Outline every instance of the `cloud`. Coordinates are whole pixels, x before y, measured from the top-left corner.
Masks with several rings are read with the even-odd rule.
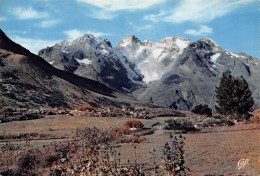
[[[43,40],[39,39],[25,38],[20,37],[20,36],[15,35],[10,37],[14,42],[18,43],[24,47],[30,50],[32,53],[37,54],[38,54],[38,51],[42,49],[47,47],[48,46],[52,46],[61,41],[59,40]]]
[[[216,18],[223,16],[231,12],[235,9],[239,7],[250,3],[255,1],[257,0],[180,0],[178,4],[170,10],[166,12],[157,14],[152,14],[148,15],[143,19],[149,20],[155,22],[161,21],[174,23],[193,22],[209,22],[215,19]]]
[[[58,22],[58,20],[45,20],[41,22],[40,21],[39,26],[42,28],[48,28],[53,26],[57,24]]]
[[[64,31],[64,32],[67,36],[68,40],[71,41],[76,39],[84,35],[85,34],[81,31],[74,29],[72,30]]]
[[[131,25],[135,31],[140,32],[138,31],[149,30],[153,27],[152,26],[151,24],[141,26],[137,26],[131,22],[129,22],[129,25]]]
[[[117,16],[118,15],[114,13],[116,12],[112,12],[104,10],[92,10],[92,12],[89,16],[96,19],[109,20],[113,19],[116,15]]]
[[[213,29],[205,25],[201,25],[199,29],[195,30],[196,29],[190,29],[185,31],[185,34],[196,36],[204,36],[208,34],[212,34],[213,33]]]
[[[159,21],[160,21],[161,18],[165,18],[164,17],[166,14],[166,12],[162,11],[158,14],[153,14],[147,15],[143,18],[146,20],[151,21],[155,23]]]
[[[165,1],[165,0],[127,0],[94,0],[96,1],[90,0],[76,0],[81,3],[86,3],[102,9],[104,9],[108,11],[126,10],[141,9],[148,8],[159,3],[161,3]]]
[[[46,12],[42,12],[34,10],[31,6],[28,8],[21,7],[14,9],[13,14],[19,19],[24,20],[33,19],[37,19],[48,18],[49,16],[50,15]]]
[[[149,25],[140,26],[136,26],[134,27],[136,31],[148,30],[152,28],[152,25],[148,24]]]
[[[103,36],[108,36],[113,34],[100,32],[91,31],[87,30],[89,31],[82,31],[75,29],[71,29],[73,30],[68,30],[63,32],[66,34],[69,41],[72,41],[86,34],[91,34],[97,38]]]
[[[7,20],[6,19],[5,17],[1,17],[0,15],[0,22],[3,21]]]

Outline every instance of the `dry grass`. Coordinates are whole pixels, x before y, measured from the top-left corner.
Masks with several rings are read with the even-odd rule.
[[[187,165],[191,170],[191,175],[206,175],[204,174],[217,175],[221,174],[228,175],[255,175],[260,174],[260,158],[259,154],[260,148],[260,123],[252,123],[248,124],[240,123],[239,124],[231,127],[221,127],[202,130],[205,133],[185,134],[185,160]],[[58,137],[70,137],[75,136],[76,129],[82,129],[95,126],[101,129],[105,129],[116,128],[128,124],[129,118],[120,118],[116,117],[112,118],[108,117],[88,117],[66,116],[48,116],[47,118],[27,121],[20,121],[0,124],[0,136],[2,131],[2,133],[14,135],[19,134],[31,133],[46,134]],[[113,145],[120,147],[115,149],[121,153],[121,164],[128,164],[128,159],[130,163],[134,163],[137,158],[137,164],[142,164],[148,168],[153,168],[155,164],[161,164],[162,149],[164,145],[169,139],[169,130],[157,129],[154,134],[141,137],[142,143],[137,144],[133,143],[115,144]],[[156,122],[160,122],[161,124],[168,118],[155,118],[157,119],[145,120],[140,120],[140,122],[144,124],[145,127],[150,127]],[[244,167],[238,171],[237,162],[241,159],[249,159],[249,163]],[[131,124],[137,124],[135,122],[131,122]]]
[[[28,134],[32,133],[43,134],[47,134],[51,136],[59,138],[60,137],[70,137],[74,136],[77,128],[82,129],[86,127],[90,127],[91,128],[95,126],[101,129],[105,129],[116,128],[125,123],[130,118],[121,118],[113,117],[115,118],[105,117],[92,117],[72,116],[61,115],[57,116],[47,116],[46,118],[34,120],[22,121],[17,121],[6,123],[0,124],[0,136],[4,134],[5,135],[11,135]]]
[[[258,110],[254,112],[252,117],[250,117],[250,121],[253,122],[260,123],[260,110]]]

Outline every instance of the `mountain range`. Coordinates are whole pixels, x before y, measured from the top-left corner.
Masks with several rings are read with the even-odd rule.
[[[108,86],[113,90],[122,92],[145,102],[152,101],[155,105],[173,108],[183,110],[189,110],[196,105],[202,104],[206,104],[214,109],[216,103],[215,92],[215,86],[218,86],[220,78],[223,72],[229,72],[236,77],[243,75],[248,82],[254,97],[256,107],[260,106],[260,61],[257,59],[243,53],[234,53],[226,50],[217,45],[213,40],[206,38],[193,42],[187,39],[167,37],[157,43],[153,43],[146,40],[142,42],[136,37],[132,35],[122,40],[116,47],[112,47],[111,42],[107,40],[98,39],[91,35],[87,34],[71,42],[65,41],[39,51],[38,55],[43,58],[50,64],[59,69],[67,71],[77,75],[97,81]]]
[[[255,101],[255,107],[259,107],[260,103],[260,61],[257,59],[243,53],[234,53],[226,50],[217,45],[213,40],[206,38],[191,42],[187,39],[167,37],[157,43],[153,43],[146,40],[142,42],[136,37],[132,35],[122,40],[116,47],[112,47],[111,42],[107,40],[98,39],[91,35],[85,35],[71,42],[65,41],[58,43],[52,47],[48,47],[39,51],[38,55],[33,54],[28,50],[10,40],[0,29],[0,99],[1,106],[26,107],[30,108],[35,107],[49,106],[54,107],[69,107],[73,108],[84,105],[100,106],[107,105],[117,106],[126,105],[145,105],[145,103],[151,102],[155,105],[183,110],[189,110],[195,106],[201,104],[208,104],[213,110],[216,103],[215,92],[215,86],[218,86],[220,78],[223,72],[229,72],[236,77],[243,75],[248,82]]]

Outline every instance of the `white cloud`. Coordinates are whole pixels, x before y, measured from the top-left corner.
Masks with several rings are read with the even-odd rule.
[[[113,19],[116,15],[114,12],[112,12],[104,10],[92,10],[92,13],[89,14],[89,16],[96,19],[109,20]]]
[[[209,22],[215,19],[216,18],[223,16],[231,12],[235,9],[243,5],[249,4],[250,3],[255,1],[257,0],[180,0],[178,4],[170,10],[164,13],[155,14],[147,15],[144,19],[149,20],[155,22],[162,21],[174,23],[181,23],[190,21],[193,22]]]
[[[68,30],[63,32],[66,34],[69,41],[72,41],[86,34],[91,34],[96,37],[106,36],[113,35],[109,33],[98,32],[92,31],[87,30],[89,31],[82,31],[75,29],[71,29],[73,30]]]
[[[7,20],[6,19],[5,17],[1,17],[0,15],[0,22],[3,21]]]
[[[164,17],[166,14],[166,12],[162,11],[158,14],[153,14],[147,15],[143,18],[146,20],[148,20],[154,22],[154,23],[160,21],[161,18],[165,18]]]
[[[137,26],[135,27],[136,31],[148,30],[152,28],[152,25],[148,24],[148,25],[141,26]]]
[[[59,40],[43,40],[39,39],[23,38],[19,36],[15,35],[10,37],[14,42],[18,43],[35,54],[38,54],[38,51],[42,49],[47,47],[48,46],[52,46],[61,41]]]
[[[190,29],[185,31],[185,34],[197,36],[204,36],[208,34],[212,34],[213,33],[213,29],[205,25],[201,25],[199,29],[195,30],[196,29]]]
[[[149,30],[153,27],[152,26],[151,24],[140,26],[138,26],[134,24],[131,22],[129,22],[129,25],[131,25],[135,31],[140,32],[138,31]]]
[[[49,14],[46,12],[42,12],[34,10],[31,6],[28,8],[21,7],[14,9],[13,14],[19,19],[25,20],[30,19],[40,19],[49,17]]]
[[[96,7],[110,11],[124,10],[141,9],[148,8],[152,6],[165,1],[166,0],[93,0],[77,0],[78,2],[90,4]]]
[[[44,28],[48,28],[53,26],[57,24],[58,22],[58,20],[45,20],[39,23],[40,28],[41,27]]]

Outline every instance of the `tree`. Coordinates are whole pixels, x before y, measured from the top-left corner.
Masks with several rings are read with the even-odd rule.
[[[243,78],[245,77],[241,76],[240,79],[237,80],[239,85],[238,90],[239,99],[237,107],[237,113],[240,114],[247,114],[249,110],[253,107],[254,103],[254,102],[251,91],[250,90],[247,81]]]
[[[254,104],[253,98],[247,82],[241,75],[241,77],[236,79],[229,73],[223,73],[222,78],[221,78],[219,87],[216,87],[216,95],[218,106],[216,106],[216,110],[221,114],[235,116],[236,120],[237,119],[245,118],[248,114],[248,112],[250,109]]]
[[[207,106],[209,105],[204,104],[206,105],[203,105],[201,104],[196,106],[190,111],[196,114],[204,115],[211,116],[212,116],[212,110]]]

